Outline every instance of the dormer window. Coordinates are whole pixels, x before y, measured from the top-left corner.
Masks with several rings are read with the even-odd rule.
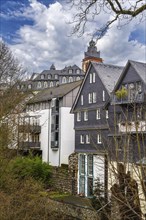
[[[44,79],[45,78],[44,74],[41,74],[41,79]]]
[[[58,75],[56,73],[55,75],[55,79],[58,79]]]
[[[51,79],[51,74],[48,74],[48,79]]]
[[[74,73],[73,72],[72,68],[71,70],[70,68],[68,72],[70,73],[68,74],[70,74]]]
[[[77,69],[76,72],[78,74],[80,74],[80,69]]]

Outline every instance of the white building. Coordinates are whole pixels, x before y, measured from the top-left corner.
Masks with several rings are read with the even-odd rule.
[[[62,164],[68,164],[68,156],[74,152],[75,140],[74,129],[74,116],[70,112],[73,103],[78,92],[81,81],[71,83],[62,85],[44,90],[35,95],[35,97],[28,102],[25,111],[19,119],[19,149],[26,151],[32,150],[37,153],[42,155],[42,160],[49,163],[54,166],[59,166]]]

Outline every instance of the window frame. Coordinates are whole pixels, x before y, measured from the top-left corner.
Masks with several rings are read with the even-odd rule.
[[[101,113],[100,108],[97,108],[96,111],[96,120],[100,120],[101,118]]]
[[[77,114],[76,118],[77,122],[81,121],[81,111],[78,111]]]
[[[85,142],[85,138],[83,134],[81,134],[80,137],[80,144],[84,144]]]
[[[97,133],[97,144],[102,144],[102,140],[101,133]]]
[[[88,110],[84,110],[84,121],[88,121]]]

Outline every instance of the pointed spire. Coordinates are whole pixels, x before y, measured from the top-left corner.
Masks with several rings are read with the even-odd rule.
[[[91,41],[90,40],[89,45],[87,49],[87,52],[83,53],[85,54],[84,58],[82,62],[82,69],[85,73],[87,69],[90,61],[99,62],[103,62],[102,58],[100,58],[100,51],[97,51],[96,43],[92,38]]]
[[[50,70],[56,70],[55,65],[53,63],[50,68]]]

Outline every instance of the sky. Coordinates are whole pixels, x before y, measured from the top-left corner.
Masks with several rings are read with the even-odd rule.
[[[72,25],[70,22],[75,11],[75,9],[68,8],[67,1],[41,0],[0,0],[0,39],[4,41],[10,48],[13,54],[19,61],[27,71],[29,76],[34,72],[38,73],[46,69],[49,69],[52,63],[56,66],[56,69],[63,69],[65,66],[77,64],[80,68],[84,57],[84,53],[87,49],[88,44],[95,29],[99,25],[105,22],[110,15],[103,13],[92,23],[87,24],[85,32],[83,36],[79,37],[75,35],[71,35]],[[133,60],[142,62],[146,62],[146,21],[139,23],[139,18],[133,20],[133,21],[119,29],[118,30],[116,22],[110,29],[109,28],[103,38],[97,42],[97,47],[105,63],[120,65],[125,65],[128,60]]]

